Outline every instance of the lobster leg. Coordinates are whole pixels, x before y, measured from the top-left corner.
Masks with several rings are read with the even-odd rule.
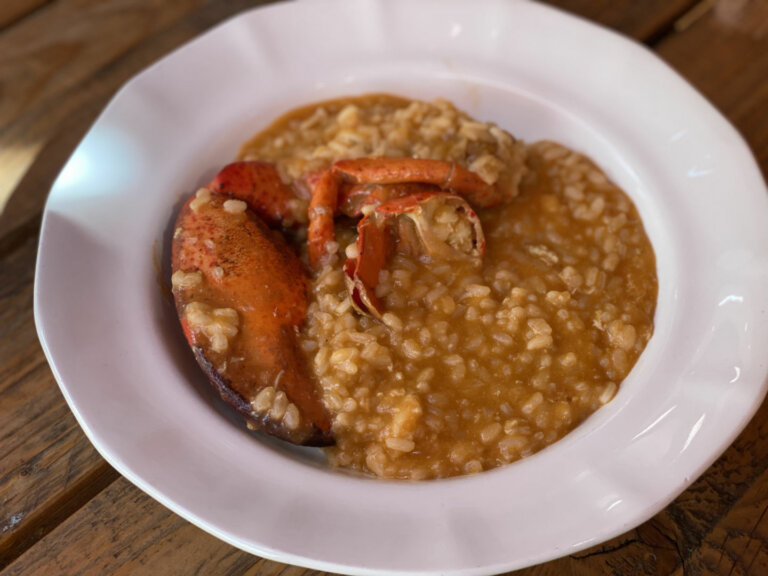
[[[375,157],[336,161],[332,169],[354,183],[380,184],[418,183],[436,186],[442,190],[462,195],[472,205],[479,208],[495,206],[503,202],[505,197],[498,193],[493,185],[488,184],[479,176],[457,163],[415,158],[394,158]]]
[[[334,224],[334,219],[337,209],[339,180],[337,175],[331,170],[326,170],[309,176],[307,180],[312,193],[309,209],[308,245],[310,264],[313,269],[318,269],[328,254],[335,252],[330,247],[330,243],[335,241]]]
[[[353,304],[358,311],[380,319],[384,312],[382,302],[376,297],[375,290],[379,280],[379,274],[394,249],[432,259],[448,260],[471,259],[481,260],[485,250],[485,239],[479,219],[464,199],[460,196],[438,192],[422,192],[380,204],[374,211],[363,218],[358,225],[358,237],[355,249],[344,265],[345,279]]]
[[[310,249],[310,263],[316,270],[328,252],[327,248],[334,241],[333,218],[338,211],[353,217],[360,216],[365,206],[380,204],[396,198],[428,191],[440,190],[460,195],[474,207],[491,207],[506,201],[507,197],[493,185],[489,185],[479,176],[459,164],[428,159],[375,157],[337,161],[328,169],[307,179],[312,193],[312,202],[310,206],[310,225],[308,237]]]

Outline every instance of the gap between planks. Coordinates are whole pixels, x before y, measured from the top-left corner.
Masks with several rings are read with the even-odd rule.
[[[684,31],[700,19],[705,16],[714,3],[713,0],[692,0],[686,5],[677,10],[672,16],[663,26],[661,26],[646,39],[642,42],[649,48],[654,49],[660,44],[670,37]]]
[[[27,518],[21,527],[2,543],[0,547],[0,570],[2,570],[100,493],[111,484],[120,478],[120,474],[105,461],[101,461],[97,466],[62,492],[44,508],[36,510],[33,518]]]

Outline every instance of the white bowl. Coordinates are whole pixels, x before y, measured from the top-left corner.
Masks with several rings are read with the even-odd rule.
[[[37,266],[35,310],[40,339],[61,389],[83,429],[102,455],[126,477],[173,511],[231,544],[264,557],[325,570],[361,574],[423,573],[472,575],[506,571],[572,553],[628,530],[658,512],[711,464],[743,428],[764,397],[768,340],[768,196],[757,166],[739,135],[702,97],[645,48],[588,23],[532,3],[483,0],[462,2],[317,0],[276,5],[240,15],[183,47],[130,81],[113,100],[74,153],[54,185],[46,207]],[[387,482],[353,477],[325,468],[317,451],[294,449],[249,433],[214,396],[187,350],[171,305],[161,292],[153,259],[163,252],[178,203],[234,156],[241,143],[287,109],[323,98],[384,91],[421,99],[448,98],[477,119],[492,120],[524,140],[554,139],[594,158],[636,203],[656,252],[660,285],[654,337],[614,400],[563,440],[524,461],[476,476],[422,483]]]

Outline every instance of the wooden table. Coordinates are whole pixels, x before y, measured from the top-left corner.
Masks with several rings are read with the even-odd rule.
[[[39,574],[304,574],[312,571],[267,561],[232,548],[173,514],[126,481],[97,454],[76,423],[55,382],[36,337],[32,309],[34,270],[41,214],[48,190],[70,153],[117,89],[137,72],[186,41],[228,17],[263,2],[198,0],[1,0],[0,9],[0,566],[1,576]],[[768,574],[768,403],[764,405],[734,444],[708,471],[661,513],[637,528],[592,549],[518,572],[525,575],[596,574]],[[751,146],[765,174],[768,170],[768,0],[555,0],[550,3],[617,30],[646,44],[690,81],[737,126]]]

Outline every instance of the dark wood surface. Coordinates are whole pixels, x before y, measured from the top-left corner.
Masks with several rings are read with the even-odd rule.
[[[34,268],[40,219],[48,190],[70,153],[117,89],[133,75],[188,40],[231,15],[264,2],[196,0],[4,0],[0,4],[0,410],[0,574],[174,574],[303,575],[317,572],[263,560],[218,541],[170,512],[123,479],[97,453],[79,428],[59,391],[36,336],[32,311]],[[522,575],[653,574],[768,574],[768,405],[763,405],[754,419],[724,455],[667,508],[646,523],[614,539],[586,551],[517,572]],[[764,174],[768,173],[768,0],[552,0],[551,4],[629,35],[646,44],[698,88],[741,131],[757,157]]]

